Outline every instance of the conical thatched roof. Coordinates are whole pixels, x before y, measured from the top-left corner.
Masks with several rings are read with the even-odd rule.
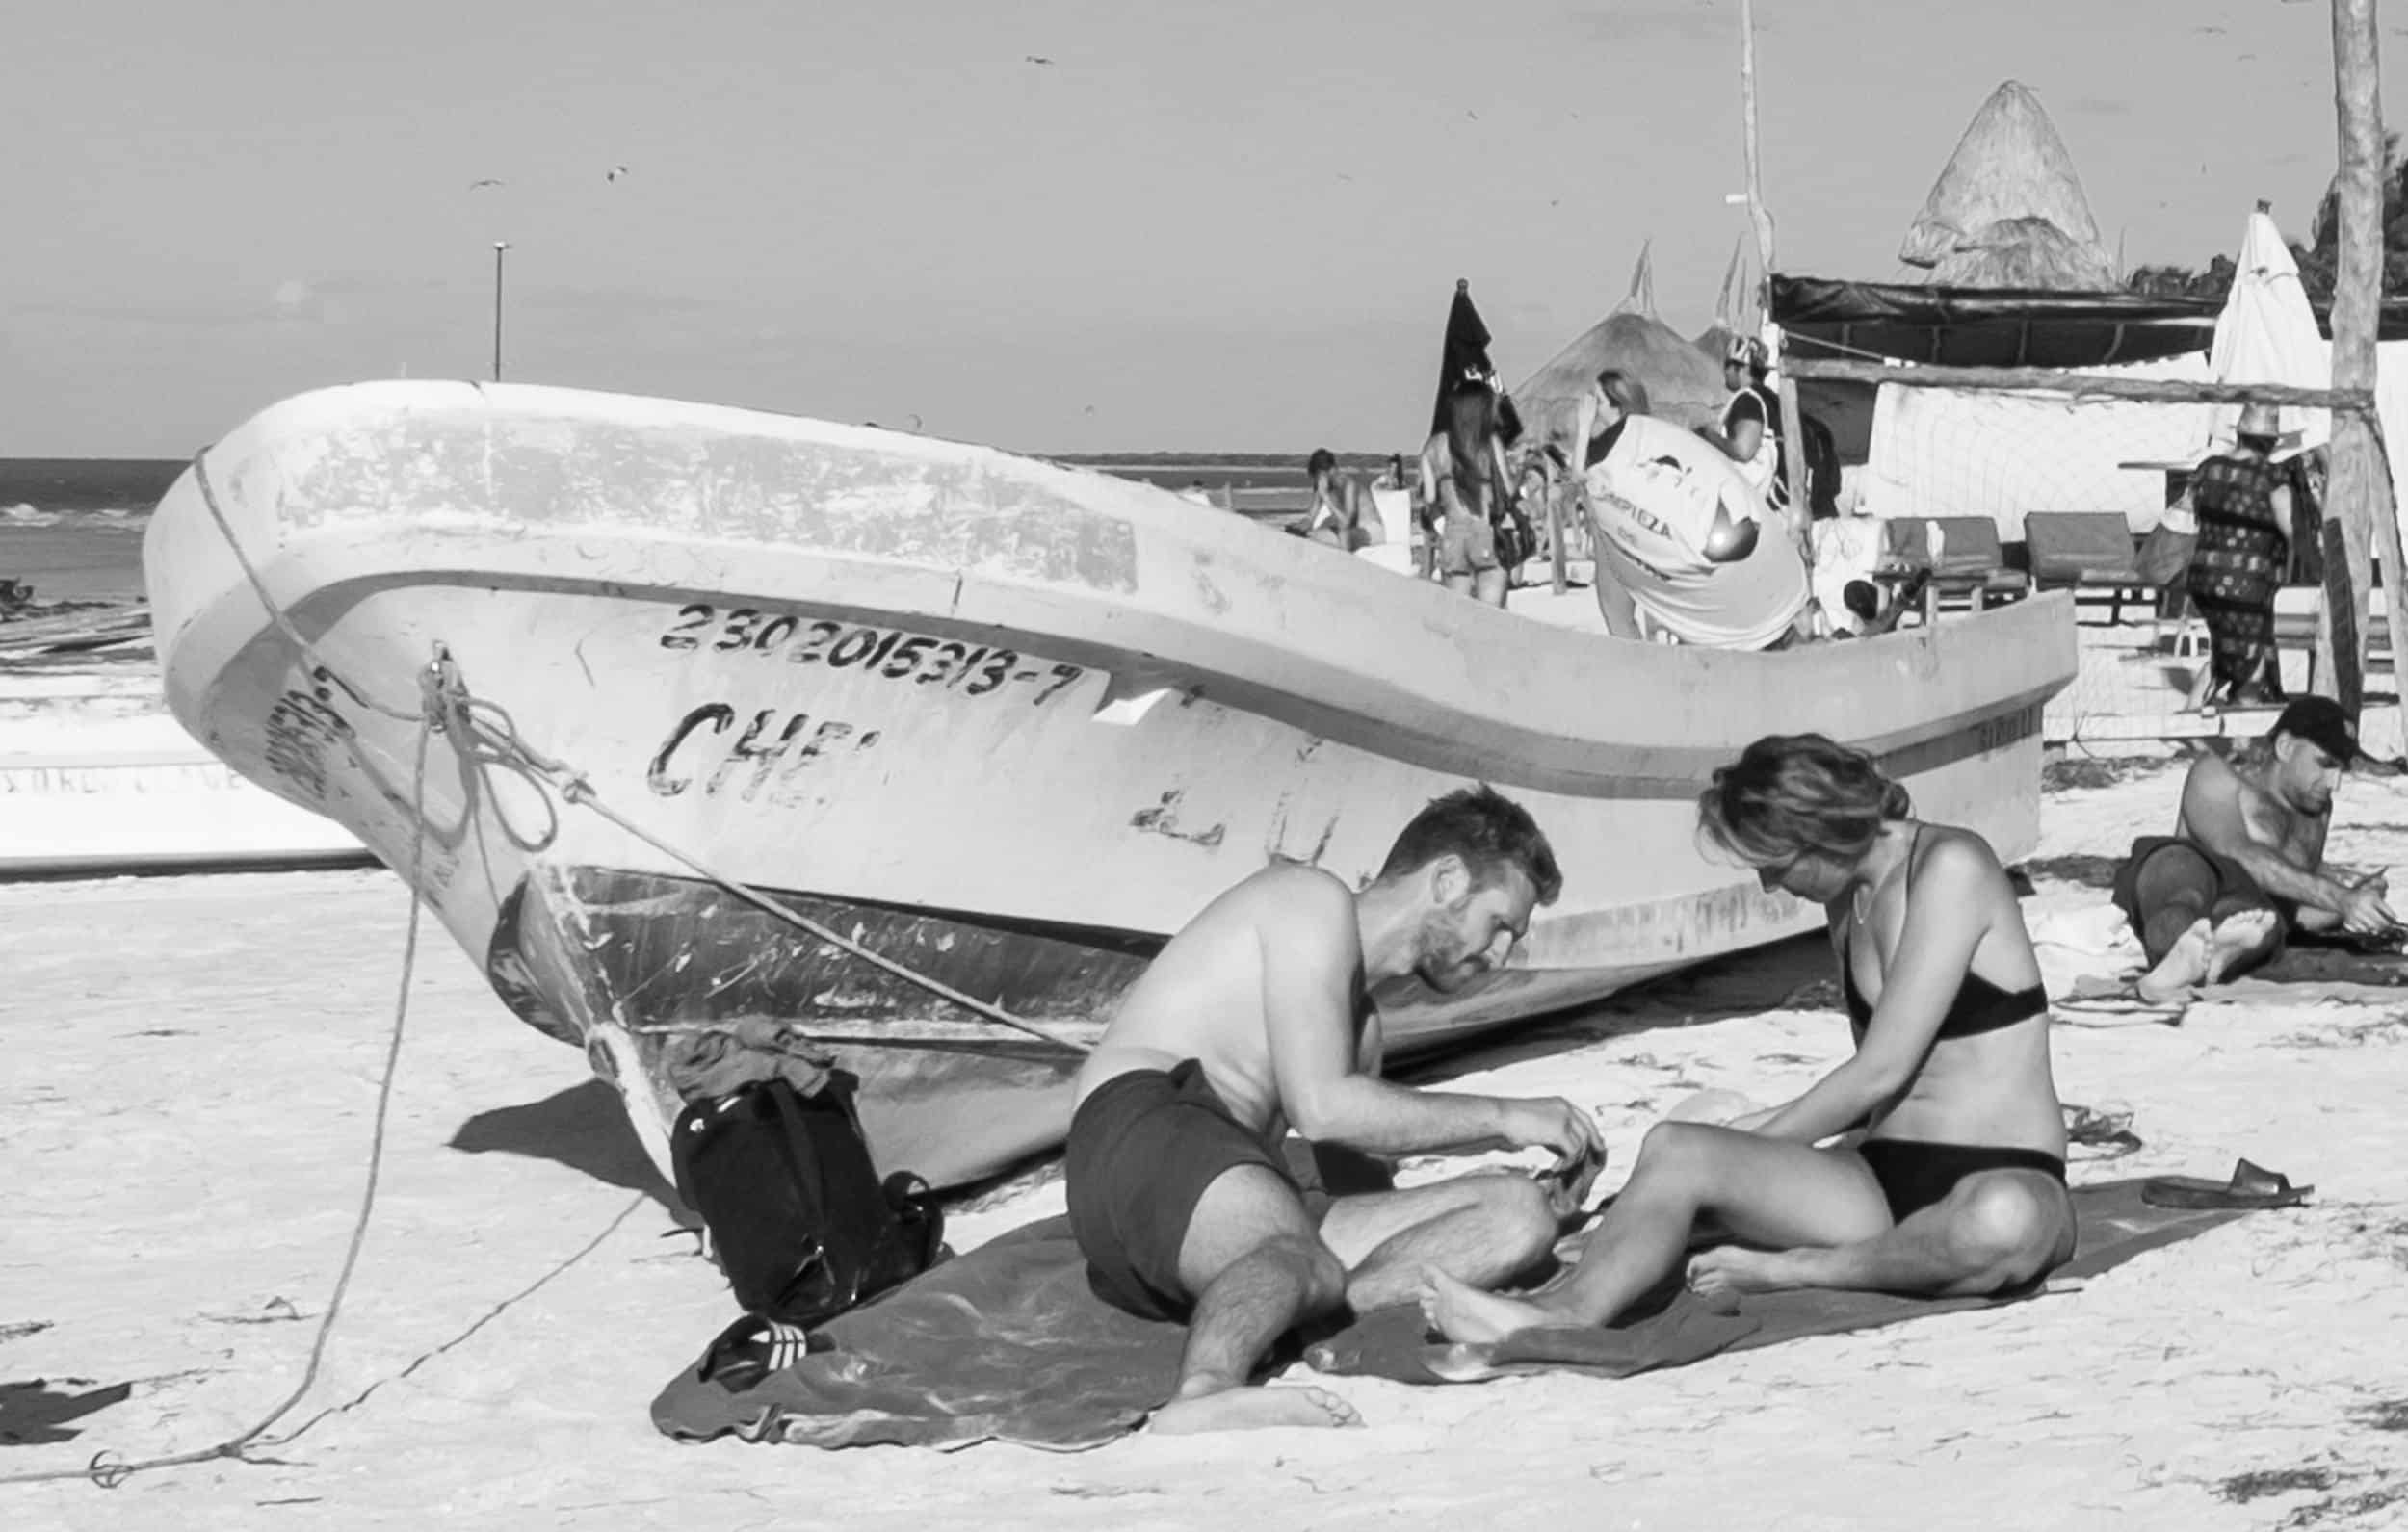
[[[1654,415],[1688,428],[1716,419],[1726,400],[1718,363],[1657,317],[1653,306],[1651,252],[1643,247],[1630,295],[1611,314],[1581,336],[1511,392],[1527,428],[1542,439],[1567,445],[1577,427],[1577,410],[1599,372],[1611,367],[1634,375],[1647,386]]]
[[[2000,85],[1975,117],[1899,247],[1900,260],[1929,270],[1934,283],[1977,286],[2015,286],[2081,290],[2117,286],[2113,260],[2104,247],[2071,157],[2034,93],[2016,81]]]
[[[2042,289],[2080,292],[2112,291],[2123,285],[2112,261],[2096,247],[2080,245],[2045,217],[2002,219],[1960,240],[1931,270],[1930,281],[1935,285],[1984,288]]]

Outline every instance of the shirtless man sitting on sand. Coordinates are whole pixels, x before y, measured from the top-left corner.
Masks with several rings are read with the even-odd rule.
[[[1382,528],[1368,491],[1357,478],[1340,470],[1335,455],[1326,449],[1317,449],[1308,459],[1307,468],[1312,503],[1300,534],[1351,553],[1381,541]]]
[[[1065,1156],[1068,1212],[1097,1293],[1139,1316],[1184,1319],[1190,1329],[1174,1395],[1152,1418],[1155,1432],[1356,1424],[1351,1407],[1321,1389],[1244,1387],[1277,1338],[1302,1321],[1414,1300],[1429,1269],[1479,1286],[1504,1282],[1542,1259],[1603,1161],[1592,1119],[1570,1102],[1423,1091],[1380,1080],[1381,1026],[1368,992],[1381,981],[1414,974],[1440,992],[1458,991],[1500,963],[1561,883],[1550,846],[1526,811],[1484,786],[1435,799],[1405,827],[1376,879],[1359,893],[1319,869],[1274,864],[1221,895],[1170,941],[1131,989],[1081,1076]],[[1540,1179],[1495,1170],[1413,1188],[1328,1198],[1301,1190],[1279,1152],[1290,1127],[1309,1142],[1380,1155],[1540,1145],[1557,1153],[1557,1169]]]
[[[2401,925],[2384,899],[2389,888],[2383,873],[2362,877],[2323,862],[2334,793],[2341,773],[2363,754],[2343,710],[2332,699],[2310,696],[2290,703],[2267,735],[2228,760],[2205,755],[2187,772],[2174,835],[2140,837],[2115,877],[2113,898],[2139,936],[2151,966],[2137,985],[2141,998],[2159,1002],[2238,975],[2280,951],[2290,924],[2303,931],[2387,935]]]

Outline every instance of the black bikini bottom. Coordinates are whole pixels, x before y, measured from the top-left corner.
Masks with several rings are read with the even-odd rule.
[[[1998,1169],[2036,1170],[2063,1183],[2067,1173],[2064,1159],[2029,1149],[1949,1144],[1908,1139],[1867,1139],[1856,1150],[1871,1171],[1889,1206],[1894,1222],[1902,1222],[1916,1211],[1944,1200],[1959,1181],[1974,1174]]]

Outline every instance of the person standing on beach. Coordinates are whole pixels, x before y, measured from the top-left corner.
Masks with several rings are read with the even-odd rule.
[[[2280,953],[2289,928],[2383,938],[2398,931],[2402,922],[2388,907],[2386,874],[2359,875],[2322,861],[2340,774],[2365,756],[2343,709],[2332,699],[2310,695],[2287,705],[2269,732],[2229,760],[2203,754],[2187,769],[2173,835],[2137,838],[2114,880],[2112,901],[2127,915],[2151,966],[2136,986],[2143,999],[2158,1002],[2240,975]]]
[[[1769,371],[1769,352],[1762,340],[1747,336],[1734,336],[1727,347],[1723,362],[1724,383],[1732,392],[1716,427],[1701,427],[1697,433],[1721,450],[1740,468],[1741,476],[1775,513],[1785,510],[1790,502],[1787,467],[1782,454],[1782,416],[1778,398],[1765,381]]]
[[[1698,802],[1702,836],[1774,889],[1824,905],[1856,1044],[1854,1054],[1793,1102],[1719,1124],[1663,1121],[1648,1131],[1628,1182],[1610,1202],[1567,1281],[1525,1299],[1479,1291],[1442,1271],[1430,1274],[1424,1309],[1452,1341],[1489,1342],[1526,1327],[1607,1324],[1678,1269],[1702,1218],[1738,1244],[1706,1251],[1687,1262],[1688,1286],[1704,1294],[1813,1287],[1961,1296],[2000,1293],[2034,1283],[2073,1255],[2077,1230],[2065,1178],[2066,1132],[2051,1067],[2049,1001],[2015,893],[1991,847],[1974,831],[1913,819],[1909,795],[1866,755],[1818,735],[1762,738],[1716,773]],[[1863,1138],[1816,1147],[1862,1128]]]
[[[1368,491],[1356,477],[1340,471],[1334,454],[1322,447],[1311,454],[1306,466],[1312,502],[1300,534],[1351,553],[1381,541],[1381,528]]]
[[[1420,458],[1420,496],[1437,544],[1436,571],[1447,587],[1489,605],[1505,607],[1509,581],[1497,550],[1495,524],[1512,494],[1496,392],[1484,379],[1468,377],[1459,380],[1449,397],[1448,427],[1427,439]]]
[[[1561,878],[1545,837],[1520,806],[1483,786],[1436,798],[1403,829],[1376,878],[1358,893],[1319,869],[1275,863],[1219,896],[1171,940],[1131,989],[1081,1075],[1064,1155],[1069,1218],[1097,1293],[1138,1316],[1182,1319],[1190,1328],[1174,1395],[1152,1419],[1156,1432],[1354,1424],[1354,1411],[1322,1389],[1244,1387],[1276,1339],[1302,1321],[1413,1300],[1430,1270],[1478,1285],[1505,1280],[1539,1261],[1593,1178],[1602,1154],[1592,1119],[1572,1103],[1423,1091],[1381,1080],[1381,1024],[1369,993],[1382,981],[1415,975],[1439,992],[1458,991],[1502,963],[1536,907],[1557,897]],[[1383,1155],[1541,1145],[1559,1156],[1547,1181],[1497,1170],[1413,1188],[1331,1196],[1302,1187],[1279,1151],[1291,1127],[1315,1147]]]
[[[2191,495],[2199,531],[2186,574],[2188,592],[2208,630],[2211,647],[2211,683],[2200,703],[2260,703],[2283,699],[2274,625],[2274,602],[2288,557],[2293,507],[2289,466],[2275,463],[2273,454],[2284,443],[2277,407],[2252,402],[2237,420],[2234,451],[2205,459],[2196,470]]]

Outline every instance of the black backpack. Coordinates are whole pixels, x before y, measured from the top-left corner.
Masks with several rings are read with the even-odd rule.
[[[822,1087],[806,1095],[779,1077],[690,1104],[676,1121],[671,1155],[678,1193],[705,1223],[718,1261],[748,1315],[807,1327],[817,1325],[915,1276],[936,1260],[942,1238],[942,1212],[925,1182],[903,1171],[879,1182],[853,1104],[856,1077],[830,1069]]]

